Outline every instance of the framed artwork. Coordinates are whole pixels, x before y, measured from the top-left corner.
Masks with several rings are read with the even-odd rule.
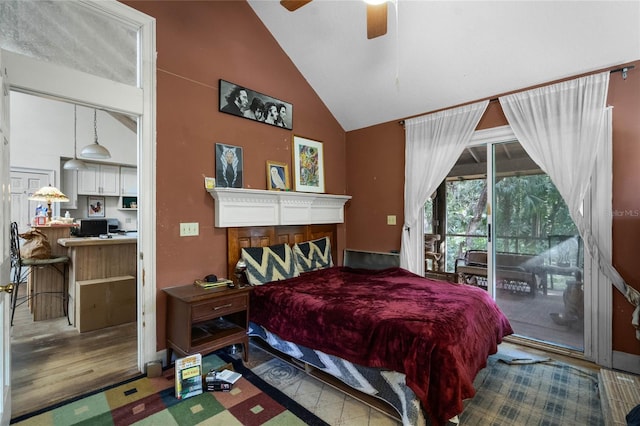
[[[292,129],[293,109],[292,104],[286,102],[233,83],[221,79],[219,82],[219,111],[252,120],[291,130]]]
[[[267,189],[270,190],[290,190],[290,184],[289,173],[287,164],[273,161],[266,161],[266,167]]]
[[[88,196],[88,217],[90,218],[105,217],[105,197],[95,196]]]
[[[293,162],[295,191],[324,193],[324,188],[323,144],[317,141],[293,135]]]
[[[216,187],[243,188],[243,152],[241,147],[218,143],[215,143],[215,150],[216,178]]]

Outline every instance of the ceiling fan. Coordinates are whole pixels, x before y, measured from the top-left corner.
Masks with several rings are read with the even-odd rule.
[[[379,2],[373,2],[369,0],[365,0],[367,3],[367,38],[372,39],[386,34],[387,30],[387,1]],[[312,1],[313,0],[281,0],[279,3],[289,11],[294,11]]]

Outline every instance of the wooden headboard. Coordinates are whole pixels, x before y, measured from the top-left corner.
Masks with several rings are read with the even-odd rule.
[[[248,247],[264,247],[277,244],[287,243],[291,245],[302,242],[327,237],[330,239],[333,260],[338,259],[337,254],[337,243],[336,234],[337,226],[334,224],[326,225],[301,225],[279,226],[253,227],[236,227],[227,229],[227,247],[228,271],[227,276],[235,282],[237,279],[235,275],[235,267],[238,261],[241,257],[241,249]]]

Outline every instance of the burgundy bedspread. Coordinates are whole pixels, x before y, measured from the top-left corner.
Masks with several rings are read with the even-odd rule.
[[[250,319],[286,340],[328,353],[361,365],[394,370],[405,374],[407,384],[415,393],[435,423],[442,424],[462,411],[464,399],[474,396],[473,380],[478,372],[485,367],[488,355],[495,353],[503,337],[513,332],[508,320],[485,291],[479,288],[428,279],[399,268],[374,271],[336,267],[303,274],[299,277],[254,287],[251,297]]]

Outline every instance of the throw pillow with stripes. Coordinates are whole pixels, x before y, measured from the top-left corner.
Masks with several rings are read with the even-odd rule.
[[[248,281],[251,285],[260,285],[269,282],[291,278],[299,275],[296,268],[291,247],[287,244],[279,244],[267,247],[258,247],[242,248],[241,255],[246,265],[246,274]]]
[[[327,268],[333,266],[331,251],[330,241],[328,237],[323,238],[294,245],[293,250],[296,266],[300,273],[312,271]]]

